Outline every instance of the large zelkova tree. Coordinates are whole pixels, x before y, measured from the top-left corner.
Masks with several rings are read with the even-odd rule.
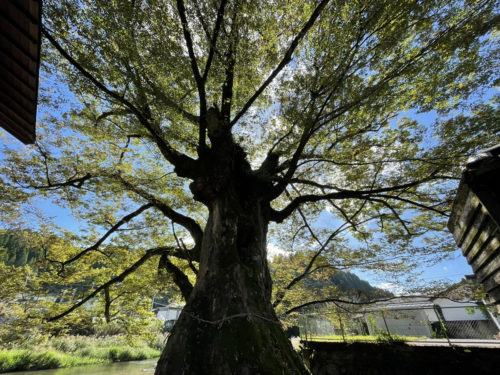
[[[378,265],[405,254],[408,258],[431,257],[449,238],[431,239],[444,228],[460,169],[470,155],[498,140],[498,102],[490,89],[497,78],[495,28],[499,23],[494,1],[330,1],[186,0],[46,1],[44,5],[42,88],[38,140],[34,147],[6,155],[0,185],[4,209],[43,196],[72,209],[88,231],[79,234],[88,244],[51,259],[61,274],[83,271],[90,257],[106,259],[116,265],[113,272],[75,305],[47,318],[51,321],[73,313],[88,300],[118,286],[155,259],[158,267],[169,274],[187,302],[157,365],[156,374],[306,374],[306,369],[284,334],[274,309],[297,282],[319,267]],[[275,244],[289,244],[312,254],[301,273],[273,295],[266,254],[268,235]],[[430,113],[422,124],[417,113]]]

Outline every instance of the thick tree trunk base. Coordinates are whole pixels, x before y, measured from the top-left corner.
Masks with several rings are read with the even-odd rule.
[[[236,375],[271,375],[278,374],[289,375],[294,374],[301,375],[307,373],[301,359],[291,346],[281,327],[277,321],[270,321],[257,317],[228,317],[225,321],[206,323],[184,313],[177,323],[157,366],[156,375],[193,374]]]
[[[175,325],[156,369],[155,375],[302,375],[307,373],[302,361],[285,335],[271,305],[271,282],[266,257],[266,243],[267,225],[258,201],[241,202],[234,194],[227,194],[212,203],[203,239],[199,269],[196,284],[179,319]]]

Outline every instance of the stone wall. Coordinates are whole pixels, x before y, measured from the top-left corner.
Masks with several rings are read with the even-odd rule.
[[[303,353],[314,375],[337,375],[341,374],[358,375],[403,375],[466,374],[470,375],[497,374],[500,370],[500,348],[472,348],[430,347],[410,346],[403,343],[389,344],[361,343],[330,343],[308,342],[306,348]]]

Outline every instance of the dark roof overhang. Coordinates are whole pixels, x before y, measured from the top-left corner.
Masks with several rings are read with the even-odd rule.
[[[38,89],[38,75],[40,59],[41,29],[41,0],[0,0],[0,126],[25,144],[34,143]]]

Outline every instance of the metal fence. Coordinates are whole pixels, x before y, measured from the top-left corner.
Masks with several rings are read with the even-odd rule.
[[[500,321],[494,309],[490,306],[461,306],[445,307],[429,303],[411,307],[399,306],[381,306],[364,309],[351,310],[337,306],[323,306],[315,310],[301,313],[298,320],[301,339],[307,341],[410,341],[434,339],[442,339],[451,344],[451,339],[493,340],[499,338],[500,326]]]

